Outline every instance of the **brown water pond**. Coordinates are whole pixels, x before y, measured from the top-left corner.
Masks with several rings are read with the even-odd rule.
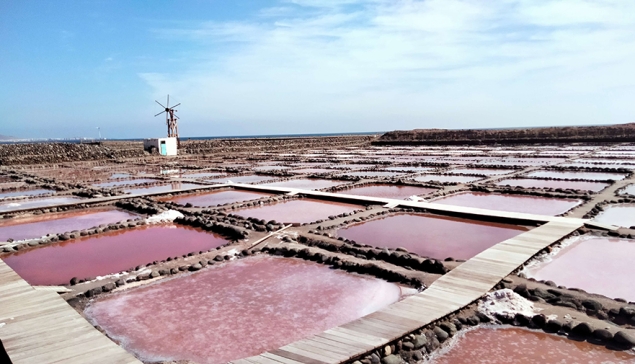
[[[565,189],[586,190],[596,192],[600,191],[609,186],[609,184],[600,182],[574,181],[551,180],[531,179],[504,179],[496,184],[502,186],[508,185],[513,186],[517,186],[525,188],[560,188]]]
[[[621,204],[619,205],[612,205],[604,206],[603,211],[598,214],[593,220],[603,223],[624,227],[628,227],[635,226],[635,204]]]
[[[437,189],[403,185],[392,185],[378,184],[376,185],[370,185],[352,188],[340,191],[338,193],[363,196],[398,199],[403,199],[415,195],[424,195],[432,193]]]
[[[626,364],[635,362],[635,355],[629,352],[612,351],[601,346],[570,340],[564,337],[521,328],[502,327],[504,328],[480,328],[461,334],[452,348],[446,353],[433,358],[429,363],[442,364],[477,363],[500,364],[538,364]]]
[[[51,193],[55,193],[56,191],[55,190],[43,189],[33,189],[31,190],[14,191],[8,192],[0,192],[0,199],[3,199],[9,197],[33,196]]]
[[[227,190],[225,191],[218,191],[209,193],[183,196],[179,196],[167,199],[164,201],[171,201],[183,205],[189,203],[195,206],[215,206],[230,203],[252,200],[271,196],[271,194],[248,191]]]
[[[596,180],[622,180],[625,176],[624,174],[612,173],[590,172],[549,171],[536,171],[528,174],[527,176],[534,177],[550,178],[563,179],[573,179]]]
[[[295,179],[285,181],[266,183],[262,186],[270,186],[279,187],[300,189],[311,190],[323,189],[324,188],[336,186],[348,183],[347,181],[336,180],[320,179]]]
[[[12,219],[0,220],[0,241],[6,241],[10,238],[18,240],[38,238],[48,234],[55,234],[91,228],[103,224],[108,224],[118,222],[124,220],[136,218],[136,215],[124,211],[113,209],[93,209],[77,211],[14,218]]]
[[[415,181],[424,182],[432,182],[430,181],[439,182],[446,182],[463,183],[467,183],[475,181],[482,179],[481,177],[466,176],[452,175],[435,175],[431,174],[429,175],[420,176],[414,178]]]
[[[85,311],[87,318],[105,330],[107,334],[143,360],[148,362],[187,360],[203,363],[221,363],[258,354],[313,335],[364,316],[397,301],[401,294],[399,286],[378,279],[348,273],[303,260],[265,256],[256,256],[210,267],[201,271],[93,301]]]
[[[452,257],[456,259],[468,259],[488,248],[498,243],[518,235],[528,230],[527,228],[513,225],[502,224],[425,214],[400,214],[350,226],[337,232],[338,236],[350,239],[360,243],[380,247],[396,248],[401,247],[420,255],[441,259]]]
[[[66,204],[80,201],[82,199],[75,197],[52,197],[54,198],[30,199],[26,200],[8,201],[0,204],[0,212],[12,211],[24,209],[37,208],[45,207],[62,204]]]
[[[120,230],[49,245],[12,254],[2,259],[23,278],[32,285],[52,285],[67,284],[72,277],[85,278],[116,273],[143,264],[189,253],[210,250],[228,242],[220,236],[198,229],[170,224],[139,227],[128,230]]]
[[[575,199],[565,199],[538,197],[534,196],[494,194],[470,192],[468,193],[462,193],[446,197],[432,201],[435,203],[461,206],[503,211],[555,216],[563,213],[580,204],[583,201]]]
[[[564,247],[553,256],[541,261],[532,262],[526,270],[528,276],[541,280],[550,280],[564,286],[580,288],[588,292],[600,294],[613,298],[623,298],[630,301],[635,301],[635,286],[628,280],[618,278],[635,276],[635,266],[632,262],[635,258],[635,242],[625,239],[590,236],[580,236],[565,241]]]
[[[327,218],[328,216],[341,214],[346,212],[350,212],[363,209],[363,206],[351,204],[327,201],[307,199],[300,199],[261,206],[237,210],[232,213],[245,217],[250,217],[267,220],[265,221],[273,220],[284,223],[307,223]]]

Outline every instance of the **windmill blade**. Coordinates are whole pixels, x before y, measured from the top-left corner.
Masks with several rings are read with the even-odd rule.
[[[179,103],[171,107],[173,109],[181,104],[182,103]]]
[[[169,93],[167,96],[167,106],[169,109]]]
[[[165,109],[167,107],[164,106],[156,100],[154,101],[161,106],[161,107]]]
[[[165,110],[155,115],[155,117],[159,115],[160,115],[165,112]]]

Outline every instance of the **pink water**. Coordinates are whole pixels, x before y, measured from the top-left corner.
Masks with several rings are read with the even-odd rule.
[[[448,173],[459,174],[473,174],[490,176],[491,175],[498,175],[507,174],[515,171],[512,169],[497,169],[475,168],[472,169],[454,169],[449,171]]]
[[[424,214],[401,214],[394,216],[378,219],[358,224],[339,230],[338,235],[361,243],[381,247],[395,248],[402,247],[419,255],[442,259],[452,257],[456,259],[468,259],[488,248],[500,242],[516,236],[529,229],[513,225],[494,223]]]
[[[106,188],[119,186],[124,185],[133,185],[147,183],[157,182],[160,180],[152,179],[133,179],[129,180],[125,180],[109,182],[99,183],[91,185],[94,187],[101,188]]]
[[[267,220],[274,220],[285,223],[306,223],[324,219],[331,215],[338,215],[347,212],[363,209],[364,206],[335,202],[305,199],[295,200],[256,207],[238,210],[232,213],[245,217],[250,217]]]
[[[221,183],[225,183],[229,180],[235,183],[245,183],[245,184],[262,182],[276,179],[279,177],[274,177],[255,175],[249,175],[245,176],[230,176],[208,180],[206,181],[210,182]]]
[[[561,336],[547,334],[542,332],[519,328],[481,328],[470,331],[461,336],[456,344],[445,354],[428,362],[438,364],[460,364],[464,363],[477,364],[538,364],[608,364],[635,363],[635,355],[628,352],[612,351],[604,347],[584,342],[573,341]]]
[[[397,185],[383,185],[379,184],[353,188],[340,191],[337,192],[339,193],[362,196],[378,197],[382,198],[403,199],[415,195],[425,195],[436,191],[436,189],[411,186]]]
[[[585,190],[597,192],[602,190],[610,184],[599,182],[573,181],[551,180],[529,179],[504,179],[496,184],[502,186],[508,185],[513,186],[518,186],[526,188],[557,188],[570,189]]]
[[[527,176],[534,177],[552,178],[569,179],[575,179],[598,180],[621,180],[626,176],[623,174],[611,173],[589,172],[580,172],[546,171],[536,171],[528,174]]]
[[[23,209],[37,208],[78,202],[80,199],[76,197],[53,197],[55,198],[33,199],[26,200],[8,201],[0,204],[0,212],[20,210]]]
[[[198,187],[202,187],[202,185],[191,183],[174,182],[167,185],[161,185],[142,188],[136,188],[124,189],[123,192],[133,194],[139,194],[156,193],[176,191],[194,188]]]
[[[189,203],[195,206],[213,206],[257,199],[271,196],[270,194],[247,191],[239,191],[232,190],[228,191],[221,191],[203,194],[183,196],[179,196],[168,200],[182,205]]]
[[[467,183],[475,181],[482,179],[481,177],[462,176],[454,175],[425,175],[423,176],[415,177],[414,179],[415,181],[424,182],[436,181],[437,182],[448,182],[463,183]]]
[[[9,197],[28,196],[32,196],[45,194],[50,193],[54,193],[57,191],[45,189],[35,189],[33,190],[28,190],[16,191],[0,193],[0,199],[6,198]]]
[[[631,277],[635,275],[635,266],[632,262],[635,258],[635,242],[625,239],[598,237],[583,237],[574,238],[571,244],[560,251],[550,260],[527,269],[528,275],[539,280],[550,280],[564,286],[580,288],[592,293],[600,294],[613,298],[622,298],[635,302],[635,286],[627,280],[620,279],[617,277]]]
[[[623,204],[621,205],[611,205],[605,206],[603,211],[598,214],[593,220],[603,223],[625,227],[635,226],[635,205],[631,204]]]
[[[461,206],[503,211],[555,216],[563,213],[580,204],[582,200],[549,198],[541,197],[492,194],[482,193],[462,193],[432,201],[435,203]]]
[[[222,237],[193,228],[168,224],[169,225],[139,227],[131,230],[122,230],[45,246],[12,254],[2,259],[24,279],[32,285],[50,285],[67,284],[72,277],[84,278],[116,273],[139,265],[188,253],[208,250],[227,243]]]
[[[289,188],[303,189],[310,190],[314,190],[341,185],[347,183],[346,181],[331,180],[323,179],[297,179],[293,180],[283,181],[263,184],[265,186],[269,186]]]
[[[218,265],[190,275],[173,279],[94,301],[85,311],[90,320],[102,327],[110,337],[120,342],[125,348],[146,361],[190,360],[201,363],[221,363],[258,354],[343,324],[373,312],[397,301],[400,296],[400,287],[381,280],[330,269],[321,265],[296,259],[258,256]]]
[[[621,194],[635,195],[635,184],[630,184],[625,188],[620,191],[620,195]]]
[[[10,238],[17,240],[37,238],[49,234],[61,233],[90,228],[103,224],[109,224],[137,217],[136,215],[122,211],[113,209],[103,210],[92,210],[76,211],[64,213],[22,217],[5,220],[0,220],[0,241],[6,241]]]

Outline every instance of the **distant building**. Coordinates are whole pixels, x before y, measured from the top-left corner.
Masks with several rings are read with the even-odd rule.
[[[178,149],[178,143],[176,137],[166,137],[168,138],[146,139],[144,141],[144,150],[145,150],[151,153],[157,153],[161,155],[168,156],[177,155]]]

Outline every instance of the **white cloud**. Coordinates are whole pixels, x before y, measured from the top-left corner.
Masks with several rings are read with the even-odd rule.
[[[141,75],[157,94],[178,94],[183,103],[182,114],[202,136],[211,133],[239,122],[245,133],[320,132],[426,127],[487,127],[515,125],[589,124],[632,121],[635,108],[625,95],[635,96],[635,70],[631,64],[635,54],[635,3],[626,1],[581,1],[509,0],[500,2],[447,0],[406,1],[340,1],[298,0],[282,2],[279,7],[263,9],[258,17],[240,22],[204,23],[194,28],[156,30],[163,37],[185,37],[194,42],[206,59],[179,73]]]

